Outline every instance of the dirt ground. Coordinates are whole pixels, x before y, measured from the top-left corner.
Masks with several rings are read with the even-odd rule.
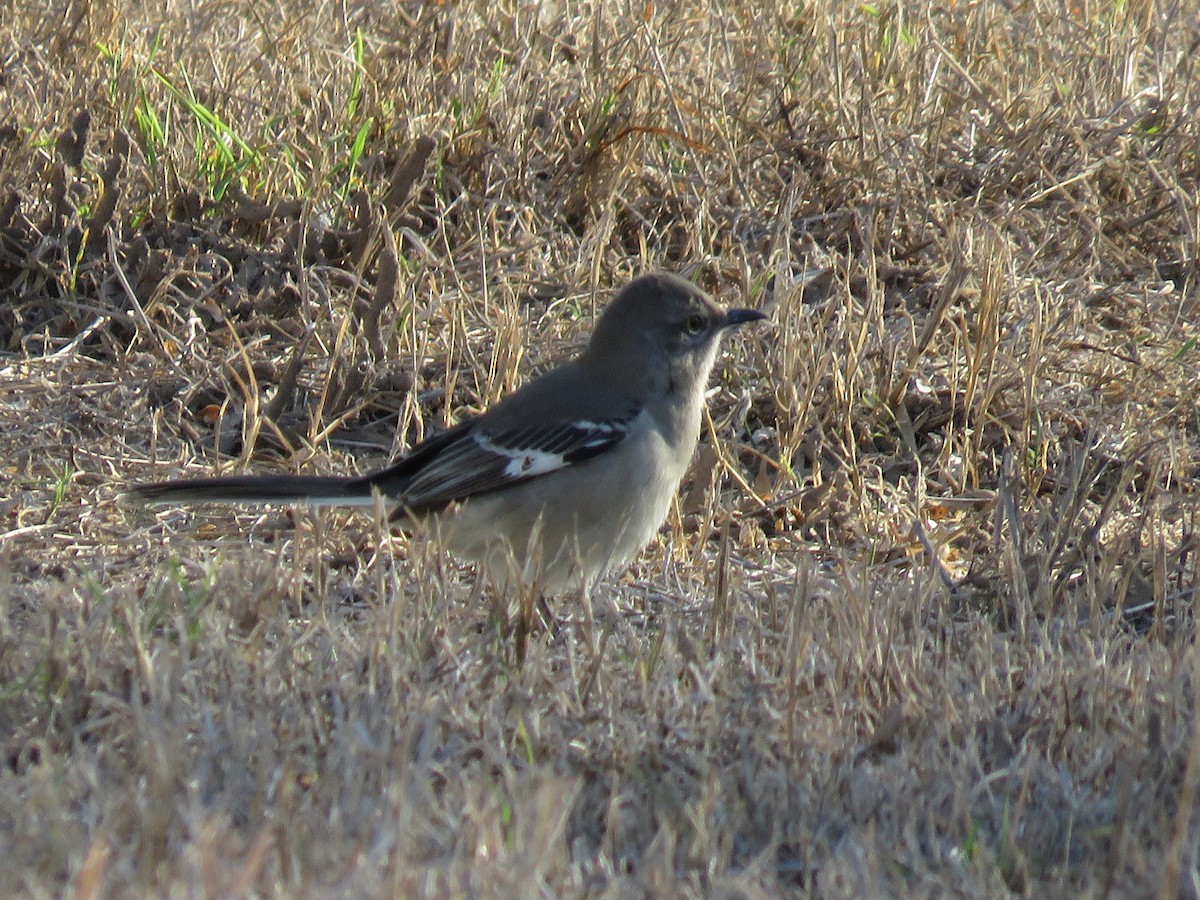
[[[1197,597],[1200,317],[1200,8],[1167,2],[874,4],[509,3],[15,1],[0,18],[0,896],[1200,897]],[[587,596],[553,598],[559,628],[537,632],[518,653],[511,603],[434,543],[412,540],[362,513],[131,506],[120,493],[134,482],[218,471],[364,472],[487,405],[581,346],[606,300],[634,275],[661,267],[691,277],[724,303],[761,308],[771,320],[730,340],[715,371],[701,449],[667,524],[634,565]]]

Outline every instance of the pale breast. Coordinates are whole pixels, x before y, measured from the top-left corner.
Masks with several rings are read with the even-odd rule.
[[[497,582],[519,581],[554,594],[587,586],[607,572],[624,567],[654,536],[669,512],[670,504],[688,465],[667,444],[659,431],[643,421],[621,445],[596,459],[491,495],[472,498],[438,523],[452,551],[487,567]]]

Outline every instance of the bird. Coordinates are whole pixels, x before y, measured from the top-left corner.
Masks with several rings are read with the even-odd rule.
[[[661,270],[632,279],[603,310],[583,351],[521,387],[485,411],[419,443],[388,467],[363,476],[241,475],[193,478],[134,485],[127,494],[149,503],[206,502],[373,507],[382,501],[392,520],[439,534],[453,555],[480,566],[501,591],[520,586],[546,594],[589,589],[603,576],[623,569],[662,527],[698,443],[707,384],[724,334],[739,326],[768,318],[762,311],[745,308],[724,309],[693,282]]]

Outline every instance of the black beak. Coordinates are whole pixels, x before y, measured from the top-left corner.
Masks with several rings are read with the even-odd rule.
[[[725,315],[725,319],[723,327],[730,328],[742,325],[750,322],[768,319],[767,315],[757,310],[742,308],[734,308],[727,311]]]

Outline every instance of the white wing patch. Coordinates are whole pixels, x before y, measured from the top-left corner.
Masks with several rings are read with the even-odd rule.
[[[520,479],[532,477],[548,473],[564,467],[567,463],[562,453],[545,452],[532,448],[515,448],[498,444],[487,435],[480,433],[473,436],[482,449],[509,459],[503,473],[507,478]]]

